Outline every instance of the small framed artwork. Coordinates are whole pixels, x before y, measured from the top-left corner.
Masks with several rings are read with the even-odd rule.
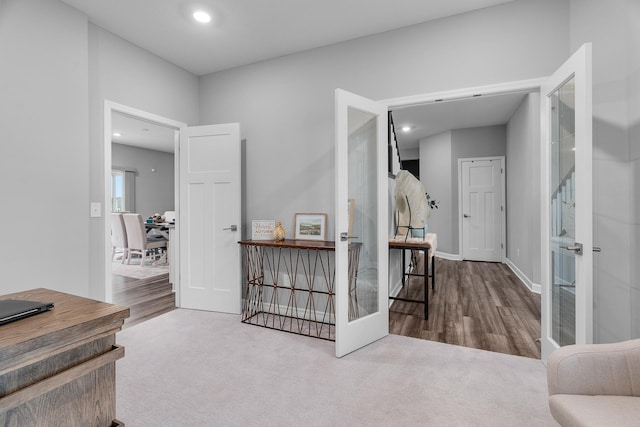
[[[295,213],[295,239],[306,240],[315,240],[322,241],[326,240],[327,217],[327,213]]]
[[[252,220],[252,240],[274,240],[273,234],[275,227],[275,220]]]

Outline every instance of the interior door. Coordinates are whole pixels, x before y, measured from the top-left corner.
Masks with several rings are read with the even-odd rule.
[[[239,123],[181,128],[180,134],[180,208],[178,222],[180,229],[180,307],[232,313],[241,313],[240,252],[239,248],[241,212],[241,151]]]
[[[502,230],[504,208],[502,191],[503,163],[501,157],[491,159],[460,160],[461,176],[461,184],[462,240],[462,251],[463,259],[477,261],[498,262],[502,261],[503,235]]]
[[[585,44],[542,85],[541,104],[543,177],[542,188],[542,228],[543,232],[542,251],[542,357],[544,361],[556,347],[572,344],[592,343],[593,337],[593,302],[592,279],[593,275],[592,216],[592,105],[591,44]]]
[[[336,88],[335,97],[335,166],[336,199],[335,203],[336,281],[336,356],[341,357],[388,334],[388,243],[387,134],[387,108],[381,104]],[[351,228],[349,220],[350,215],[353,219]]]

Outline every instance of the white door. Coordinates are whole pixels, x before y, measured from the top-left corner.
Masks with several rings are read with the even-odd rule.
[[[592,108],[591,45],[585,44],[555,72],[541,88],[542,182],[542,210],[541,215],[542,235],[542,317],[541,321],[542,359],[545,360],[554,349],[564,345],[591,343],[593,339],[593,309],[592,280],[593,273],[592,218]]]
[[[503,241],[503,220],[504,214],[503,191],[503,176],[504,171],[502,158],[493,158],[489,159],[461,159],[459,163],[461,182],[462,244],[462,257],[466,260],[496,262],[502,261]]]
[[[239,248],[241,212],[241,152],[239,123],[181,128],[180,137],[180,206],[178,222],[180,229],[180,307],[232,313],[241,313],[240,252]]]
[[[335,142],[336,198],[335,202],[336,282],[336,356],[341,357],[376,340],[388,335],[388,202],[387,175],[387,108],[378,103],[336,88],[335,99]],[[353,218],[350,236],[349,217],[351,212]]]

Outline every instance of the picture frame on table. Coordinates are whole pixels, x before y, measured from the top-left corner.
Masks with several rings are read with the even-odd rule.
[[[295,226],[294,239],[301,240],[311,240],[322,241],[326,240],[327,218],[327,213],[296,213],[295,215],[294,222]]]
[[[275,236],[273,236],[276,220],[252,220],[252,240],[273,240]]]

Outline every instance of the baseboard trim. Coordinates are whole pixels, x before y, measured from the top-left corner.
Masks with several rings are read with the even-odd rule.
[[[512,271],[524,284],[530,291],[541,295],[541,285],[534,283],[508,258],[505,258],[505,262]]]
[[[436,251],[436,257],[448,260],[455,261],[462,261],[462,256],[459,254],[451,254],[439,251]]]

